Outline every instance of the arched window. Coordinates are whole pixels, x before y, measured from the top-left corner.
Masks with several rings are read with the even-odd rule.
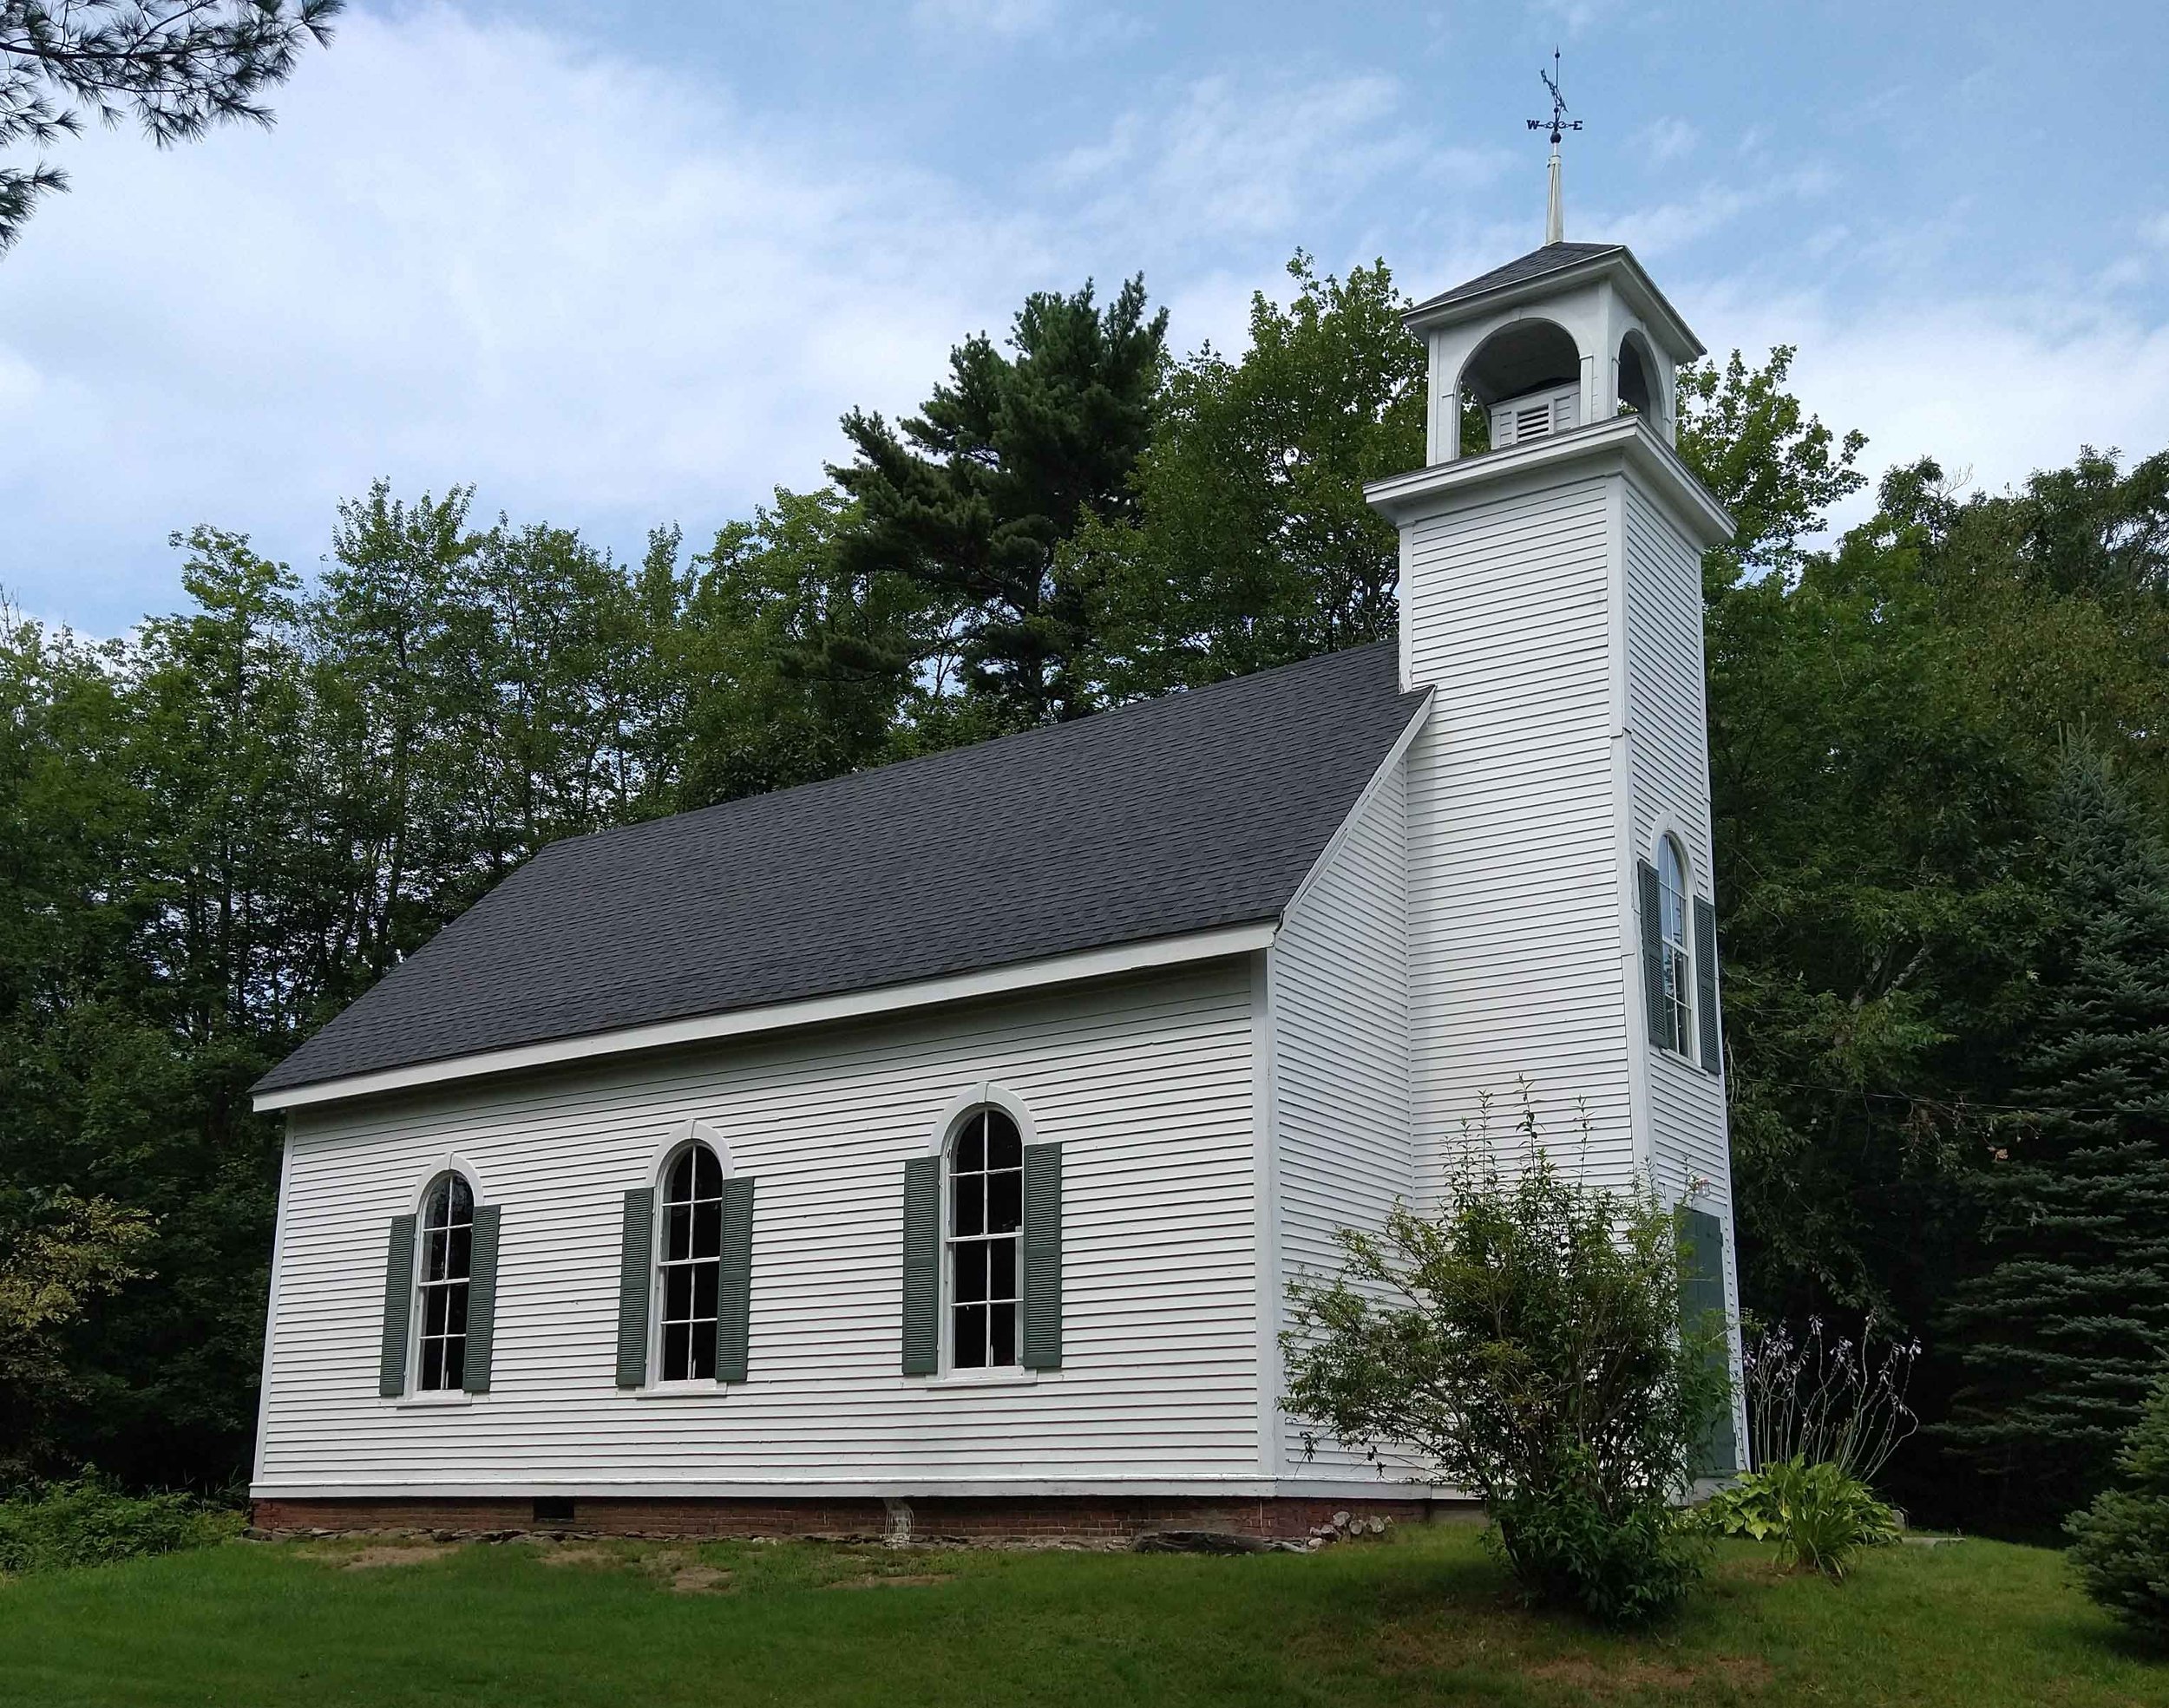
[[[1658,864],[1660,946],[1662,1005],[1665,1020],[1661,1042],[1676,1051],[1687,1054],[1690,1046],[1694,981],[1689,936],[1688,889],[1684,860],[1676,841],[1668,834],[1660,841]]]
[[[665,1382],[714,1380],[717,1375],[718,1325],[723,1240],[723,1171],[714,1151],[697,1141],[680,1150],[665,1168],[658,1266],[660,1336],[659,1379]]]
[[[455,1172],[440,1175],[430,1186],[423,1203],[416,1285],[419,1296],[418,1389],[423,1391],[462,1389],[465,1371],[475,1216],[473,1190],[464,1177]]]
[[[951,1367],[960,1370],[1019,1364],[1019,1236],[1023,1221],[1023,1145],[1017,1124],[1002,1109],[983,1106],[967,1116],[951,1139],[947,1171],[947,1265]]]

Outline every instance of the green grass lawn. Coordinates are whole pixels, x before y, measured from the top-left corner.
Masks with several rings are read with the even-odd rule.
[[[1470,1526],[1442,1524],[1316,1554],[1215,1558],[1065,1553],[944,1553],[798,1544],[513,1543],[437,1548],[358,1542],[227,1545],[124,1565],[29,1576],[0,1584],[0,1700],[11,1704],[619,1704],[1218,1703],[1689,1704],[2169,1705],[2169,1665],[2135,1651],[2071,1587],[2057,1554],[1979,1541],[1876,1553],[1842,1587],[1778,1574],[1761,1548],[1727,1543],[1709,1587],[1679,1623],[1653,1636],[1622,1639],[1517,1610]]]

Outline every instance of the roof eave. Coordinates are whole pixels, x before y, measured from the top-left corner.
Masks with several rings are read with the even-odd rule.
[[[252,1096],[258,1113],[300,1109],[419,1090],[502,1074],[544,1070],[572,1063],[804,1027],[1251,952],[1268,947],[1278,928],[1278,916],[895,985],[681,1018],[258,1090]]]
[[[1472,318],[1557,292],[1608,272],[1616,272],[1633,308],[1673,344],[1675,359],[1692,362],[1707,353],[1706,349],[1626,245],[1621,245],[1551,270],[1515,280],[1472,295],[1456,296],[1451,291],[1414,306],[1402,316],[1404,329],[1417,336],[1433,327]]]

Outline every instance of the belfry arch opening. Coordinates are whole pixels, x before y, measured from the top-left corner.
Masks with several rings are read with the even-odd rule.
[[[1629,330],[1622,337],[1617,355],[1618,402],[1656,427],[1669,416],[1668,401],[1664,395],[1662,371],[1639,330]]]
[[[1582,356],[1572,337],[1557,323],[1540,317],[1515,321],[1486,338],[1464,363],[1459,383],[1462,394],[1485,406],[1527,394],[1579,383]]]

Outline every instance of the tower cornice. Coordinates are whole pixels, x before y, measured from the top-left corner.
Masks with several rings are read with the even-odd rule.
[[[1735,532],[1734,520],[1670,447],[1638,416],[1622,416],[1494,451],[1441,462],[1366,485],[1366,500],[1373,509],[1399,526],[1451,507],[1487,489],[1544,484],[1563,476],[1632,470],[1662,500],[1703,547],[1728,542]]]

